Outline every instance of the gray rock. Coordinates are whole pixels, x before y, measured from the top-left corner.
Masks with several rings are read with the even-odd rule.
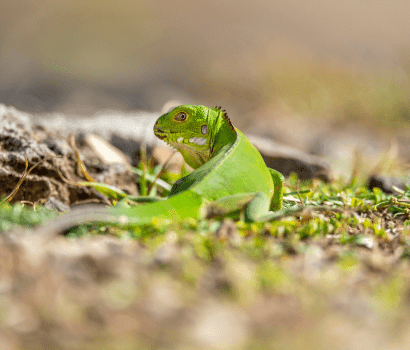
[[[331,179],[330,166],[328,162],[323,158],[306,153],[285,145],[276,142],[267,138],[259,137],[260,136],[247,135],[248,138],[253,145],[259,150],[263,157],[267,166],[280,171],[285,176],[289,176],[292,172],[297,173],[300,179],[304,179],[319,178],[325,181],[329,181]]]
[[[406,190],[405,182],[400,178],[377,175],[372,175],[374,176],[371,176],[368,182],[368,189],[372,189],[376,187],[380,188],[383,192],[388,193],[397,194],[398,192],[393,189],[393,185],[394,186],[402,190]],[[410,184],[410,179],[407,179],[407,183]]]
[[[65,212],[69,210],[71,208],[57,199],[53,197],[49,197],[45,203],[44,204],[47,208],[61,212]]]
[[[152,151],[153,147],[158,146],[168,147],[164,142],[155,137],[153,130],[154,125],[160,113],[138,112],[131,113],[127,112],[110,112],[98,113],[91,117],[71,116],[67,116],[60,114],[56,114],[44,116],[38,122],[45,127],[57,130],[62,134],[67,136],[73,133],[78,136],[82,136],[90,134],[97,134],[119,149],[127,156],[131,159],[131,164],[135,166],[140,162],[140,153],[142,142],[147,148],[148,152]]]
[[[63,133],[58,132],[56,128],[47,127],[47,122],[41,125],[36,122],[36,118],[31,115],[0,104],[0,197],[10,195],[21,179],[24,179],[14,197],[13,201],[46,202],[48,207],[65,212],[67,205],[91,199],[101,202],[107,201],[101,194],[89,187],[76,186],[75,182],[84,181],[84,177],[78,170],[76,158]],[[95,155],[88,152],[90,156],[82,158],[91,176],[100,181],[120,188],[134,194],[138,193],[133,175],[123,166],[115,165],[95,164]],[[26,160],[29,168],[34,167],[29,174],[25,174]],[[81,151],[88,151],[84,147]]]

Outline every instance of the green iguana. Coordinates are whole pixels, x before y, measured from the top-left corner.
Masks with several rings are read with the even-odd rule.
[[[273,217],[269,210],[276,211],[282,208],[282,204],[284,177],[281,173],[266,166],[259,152],[238,129],[233,126],[226,112],[219,107],[208,108],[203,106],[181,105],[160,117],[155,123],[154,132],[156,136],[178,150],[188,165],[195,169],[192,173],[178,180],[171,189],[169,196],[165,201],[159,199],[152,203],[125,208],[116,207],[86,210],[77,210],[62,216],[56,220],[56,225],[60,230],[69,228],[87,221],[114,222],[129,225],[138,225],[151,224],[154,220],[183,220],[187,218],[197,219],[243,212],[245,221],[266,221]]]

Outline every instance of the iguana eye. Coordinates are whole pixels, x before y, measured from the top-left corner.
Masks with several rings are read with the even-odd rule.
[[[185,112],[181,112],[179,113],[173,118],[177,121],[185,121],[187,118],[187,114]]]

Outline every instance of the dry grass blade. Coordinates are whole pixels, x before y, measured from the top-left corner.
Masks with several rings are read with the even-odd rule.
[[[8,203],[13,199],[18,190],[22,183],[25,179],[28,174],[27,170],[28,168],[28,160],[26,156],[24,156],[25,158],[25,169],[23,174],[18,183],[11,193],[4,199],[3,198],[2,203],[6,201]]]
[[[354,185],[357,181],[358,176],[360,171],[362,161],[360,152],[359,151],[357,147],[354,147],[353,154],[352,165],[352,173],[351,171],[350,177],[348,181],[348,185],[346,186],[350,187]]]
[[[56,167],[56,170],[58,174],[64,183],[74,186],[82,186],[80,185],[79,184],[69,180],[63,176],[63,175],[58,167]]]
[[[297,193],[298,198],[300,203],[303,209],[304,206],[305,208],[305,202],[304,202],[300,192],[300,180],[298,180],[296,187],[292,186],[287,183],[286,182],[286,186],[290,188]]]
[[[24,205],[29,205],[34,208],[35,204],[33,202],[22,200],[24,201],[20,201],[20,205],[21,203],[24,207]]]
[[[75,154],[78,166],[79,166],[82,173],[87,180],[87,181],[91,182],[95,182],[95,181],[89,174],[85,166],[80,157],[79,151],[78,150],[75,144],[75,138],[74,134],[71,134],[70,137],[70,145],[72,148]]]
[[[304,209],[305,205],[305,204],[302,197],[301,198],[300,189],[300,181],[299,179],[296,187],[297,194],[299,199],[301,203],[301,205]]]
[[[55,158],[59,158],[59,156],[46,157],[35,164],[28,170],[27,171],[28,165],[28,160],[26,156],[24,156],[25,158],[25,170],[23,174],[15,188],[13,190],[2,202],[7,201],[8,204],[14,197],[18,191],[21,185],[29,174],[35,168],[40,164],[45,161],[48,160]]]

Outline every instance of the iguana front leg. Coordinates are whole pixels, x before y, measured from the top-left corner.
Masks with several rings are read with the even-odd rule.
[[[271,168],[267,168],[270,172],[274,188],[274,193],[271,202],[266,194],[262,192],[256,193],[250,193],[240,194],[224,197],[218,200],[208,204],[208,213],[216,213],[220,216],[225,215],[236,210],[245,210],[244,217],[245,222],[269,221],[272,220],[269,210],[274,211],[282,210],[283,206],[284,176],[279,172]]]
[[[270,206],[271,211],[276,211],[282,209],[283,203],[284,180],[284,176],[279,172],[273,169],[269,168],[268,169],[271,175],[274,187],[274,192]]]
[[[254,193],[242,193],[223,197],[205,205],[205,216],[208,218],[217,216],[218,217],[222,217],[237,212],[244,211],[244,221],[247,222],[266,221],[264,219],[269,213],[269,209],[270,201],[268,196],[262,192],[258,192]]]

